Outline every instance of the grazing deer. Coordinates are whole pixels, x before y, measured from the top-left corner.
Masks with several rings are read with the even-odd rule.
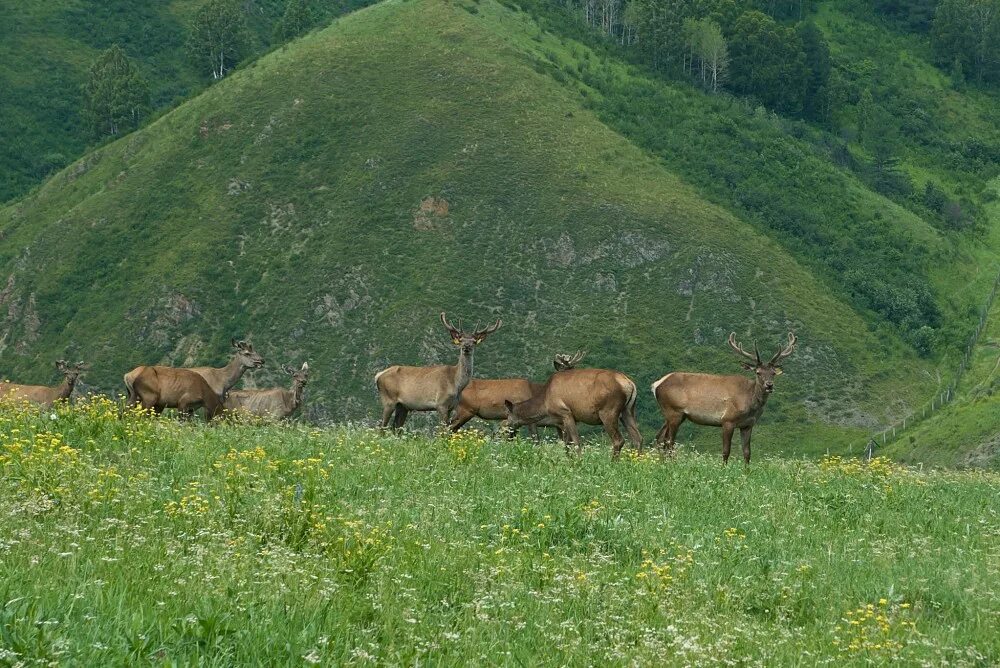
[[[507,418],[505,403],[508,399],[514,403],[527,400],[544,388],[544,384],[518,378],[508,379],[472,379],[462,392],[456,412],[449,428],[455,433],[474,417],[487,421],[501,421]],[[579,351],[574,355],[556,354],[553,360],[553,366],[557,371],[571,369],[585,356],[585,352]],[[538,424],[528,424],[527,428],[533,439],[538,437]],[[561,432],[556,422],[544,426],[555,426]],[[512,429],[509,434],[512,438],[517,432]]]
[[[642,439],[635,417],[636,385],[627,375],[616,371],[597,369],[569,369],[553,373],[540,391],[527,400],[516,403],[509,400],[505,401],[508,425],[512,430],[524,425],[558,425],[562,430],[568,453],[570,445],[575,445],[577,452],[581,452],[580,438],[576,422],[593,425],[603,425],[613,444],[613,459],[618,457],[625,441],[618,428],[619,420],[623,423],[633,444],[641,453]]]
[[[281,368],[292,377],[291,389],[277,387],[268,389],[245,390],[232,390],[227,393],[224,402],[225,409],[231,411],[242,410],[257,416],[281,419],[287,418],[300,408],[302,403],[304,388],[307,383],[309,374],[308,363],[304,363],[299,370],[286,365]]]
[[[263,366],[264,360],[259,354],[254,351],[252,344],[243,340],[238,340],[234,338],[230,341],[236,353],[227,365],[221,368],[207,367],[195,367],[188,369],[203,377],[216,394],[222,399],[227,391],[235,385],[247,369],[254,369]],[[134,379],[147,367],[140,366],[125,374],[124,378],[129,404],[133,404],[137,401],[133,391]]]
[[[460,347],[459,362],[453,366],[444,365],[423,367],[405,366],[392,366],[378,373],[375,380],[383,409],[381,427],[385,429],[394,413],[393,427],[397,429],[403,425],[409,412],[436,410],[442,423],[447,426],[452,411],[458,405],[460,396],[472,377],[474,351],[476,346],[501,327],[502,323],[499,319],[491,326],[468,333],[452,326],[442,311],[440,318],[451,337],[452,343]]]
[[[678,372],[667,374],[651,386],[666,421],[656,437],[656,443],[661,445],[664,451],[673,451],[676,434],[685,418],[699,425],[722,427],[723,463],[728,463],[734,429],[740,429],[745,465],[751,462],[751,432],[762,413],[768,399],[774,388],[774,378],[782,373],[780,362],[793,353],[797,338],[790,331],[787,345],[779,349],[767,363],[763,362],[755,343],[753,354],[746,352],[736,340],[735,332],[727,339],[730,346],[737,354],[746,358],[741,364],[743,369],[755,371],[755,379],[736,375],[728,376]]]
[[[222,400],[202,376],[189,369],[155,366],[142,367],[129,389],[136,399],[128,404],[140,403],[144,409],[153,409],[158,415],[166,408],[172,408],[189,415],[199,408],[205,407],[206,421],[210,421],[223,411]]]
[[[64,374],[64,381],[55,387],[17,384],[11,383],[0,383],[0,398],[18,401],[27,401],[43,407],[49,407],[58,400],[68,399],[71,395],[78,379],[88,367],[82,361],[72,365],[63,360],[55,362],[55,367]]]

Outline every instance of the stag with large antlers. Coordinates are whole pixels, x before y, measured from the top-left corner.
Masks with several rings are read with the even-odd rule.
[[[753,354],[749,353],[738,343],[735,332],[730,335],[728,342],[733,351],[745,359],[740,363],[744,369],[756,373],[754,378],[679,372],[667,374],[651,386],[666,421],[655,439],[665,452],[673,450],[677,431],[686,418],[699,425],[722,427],[723,463],[727,463],[730,455],[732,437],[735,430],[740,429],[744,462],[749,466],[751,455],[751,432],[763,412],[766,403],[774,388],[774,378],[782,373],[781,361],[791,355],[796,345],[796,337],[790,331],[787,344],[780,348],[765,364],[755,343]]]
[[[512,430],[524,425],[558,425],[562,430],[568,453],[573,444],[579,454],[581,447],[577,422],[593,425],[602,425],[612,441],[614,458],[618,457],[625,441],[618,427],[620,421],[624,425],[633,443],[641,453],[642,441],[635,417],[636,385],[630,378],[621,372],[599,369],[567,369],[553,373],[542,389],[527,400],[516,403],[510,400],[505,401],[508,425]]]
[[[225,410],[234,411],[243,411],[252,415],[280,419],[288,418],[299,409],[302,403],[304,388],[308,381],[309,371],[308,363],[304,363],[300,369],[285,365],[281,368],[292,377],[291,389],[280,388],[232,390],[227,393],[224,402]]]
[[[475,328],[471,333],[452,326],[443,311],[440,316],[441,321],[450,334],[452,343],[460,348],[458,363],[452,366],[446,365],[420,367],[394,365],[380,372],[374,377],[383,409],[380,425],[385,428],[392,417],[394,429],[402,427],[410,411],[437,411],[441,422],[447,425],[452,412],[458,404],[461,394],[471,380],[473,372],[473,358],[475,347],[502,326],[502,321],[498,319],[494,324],[483,329]]]
[[[234,355],[226,366],[220,368],[208,367],[194,367],[189,369],[203,378],[222,400],[228,390],[236,384],[246,370],[259,368],[264,365],[264,359],[253,348],[252,344],[246,341],[233,338],[231,342],[234,351]],[[149,367],[141,366],[124,375],[124,382],[127,390],[128,402],[133,405],[137,400],[133,387],[134,381],[143,370]],[[159,366],[159,370],[172,367]]]
[[[487,421],[503,421],[507,417],[505,401],[509,400],[515,403],[525,401],[544,389],[545,385],[520,378],[494,379],[477,379],[473,378],[462,392],[455,416],[450,425],[453,432],[457,431],[473,418],[477,418]],[[572,369],[587,354],[583,351],[579,351],[573,355],[556,354],[553,359],[553,365],[556,371]],[[555,426],[561,432],[557,422],[543,425],[528,423],[527,428],[533,439],[538,437],[537,426]],[[511,437],[516,433],[511,431]]]
[[[10,399],[16,401],[27,401],[45,407],[49,407],[58,400],[64,400],[70,397],[77,381],[87,367],[82,361],[72,365],[63,360],[55,362],[55,367],[64,374],[64,381],[55,387],[19,384],[0,382],[0,399]]]

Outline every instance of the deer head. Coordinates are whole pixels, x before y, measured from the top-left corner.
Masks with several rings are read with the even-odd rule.
[[[446,314],[442,312],[440,317],[442,323],[449,332],[453,344],[461,347],[463,352],[467,354],[471,353],[474,349],[479,344],[502,326],[502,320],[498,319],[494,324],[483,329],[479,329],[478,325],[470,332],[463,331],[461,327],[461,320],[458,328],[454,327],[446,318]]]
[[[300,387],[304,387],[308,383],[309,370],[308,363],[303,363],[302,367],[297,370],[295,368],[285,364],[282,368],[286,373],[292,376],[293,384]]]
[[[62,373],[63,373],[66,379],[72,386],[78,379],[90,366],[81,361],[71,365],[64,360],[59,360],[55,363],[55,367]]]
[[[587,353],[587,351],[580,350],[572,355],[564,354],[556,354],[553,360],[553,366],[556,371],[561,371],[571,369],[584,358]]]
[[[259,368],[264,365],[265,361],[253,348],[252,344],[244,340],[238,340],[232,337],[231,342],[242,367],[246,369],[254,369]]]
[[[755,342],[753,354],[748,353],[736,340],[736,335],[734,331],[729,337],[728,342],[731,348],[739,355],[746,358],[740,365],[747,370],[753,370],[765,393],[773,393],[774,385],[774,378],[783,373],[780,363],[783,359],[791,355],[794,350],[797,340],[793,332],[789,332],[787,344],[779,349],[771,359],[766,363],[762,361],[758,348]]]

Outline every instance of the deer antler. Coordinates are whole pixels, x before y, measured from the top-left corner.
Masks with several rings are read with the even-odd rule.
[[[451,323],[447,320],[445,312],[441,312],[440,317],[442,323],[449,331],[453,338],[459,338],[461,334],[460,330],[455,328]]]
[[[783,359],[789,356],[793,353],[797,340],[796,335],[792,332],[788,332],[788,344],[779,350],[769,362],[770,365],[775,365]]]
[[[502,325],[502,319],[498,319],[494,324],[489,326],[482,330],[474,330],[473,337],[480,340],[484,339],[487,336],[498,330]]]
[[[755,343],[754,350],[754,354],[751,354],[744,350],[741,344],[736,341],[736,333],[732,332],[729,337],[728,342],[730,346],[736,353],[746,357],[758,365],[762,364],[759,353]]]
[[[556,354],[554,358],[554,365],[557,370],[563,370],[572,369],[587,353],[587,351],[580,350],[572,355],[564,354]]]

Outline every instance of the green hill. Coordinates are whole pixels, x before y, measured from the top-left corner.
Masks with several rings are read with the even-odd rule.
[[[0,203],[22,194],[54,171],[77,159],[95,140],[82,120],[83,90],[89,67],[102,50],[118,43],[137,64],[150,89],[150,102],[153,112],[172,106],[205,87],[208,78],[194,68],[185,49],[188,27],[201,3],[190,0],[174,0],[152,3],[127,0],[0,0],[0,120]],[[247,0],[243,5],[251,35],[250,53],[260,53],[271,45],[275,21],[280,18],[285,6],[284,0]],[[327,18],[356,5],[355,1],[317,4],[313,11],[317,19]]]
[[[27,382],[50,381],[53,358],[87,358],[95,366],[87,380],[97,389],[117,388],[122,373],[140,362],[223,363],[231,335],[250,335],[271,363],[253,379],[259,384],[284,383],[277,364],[308,359],[317,372],[307,398],[309,418],[358,419],[374,415],[372,375],[386,364],[451,361],[455,356],[435,318],[440,309],[469,320],[504,317],[505,327],[478,351],[476,374],[545,376],[553,351],[589,347],[589,364],[622,368],[644,386],[667,371],[685,368],[730,372],[738,367],[723,342],[731,329],[770,350],[793,328],[802,342],[768,408],[758,444],[787,452],[816,452],[839,448],[928,398],[935,363],[947,374],[953,342],[965,332],[997,269],[987,241],[945,233],[815,153],[812,139],[774,117],[652,78],[576,40],[544,30],[534,18],[500,5],[414,1],[386,3],[355,13],[256,62],[128,137],[94,151],[0,213],[3,327],[0,355],[5,374]],[[641,128],[646,112],[611,113],[619,91],[630,85],[646,103],[674,99],[653,126]],[[914,316],[938,324],[943,353],[921,360],[908,342]],[[674,151],[672,142],[700,132],[705,122],[704,145],[727,136],[701,159]],[[779,191],[783,180],[791,199],[736,203],[730,192]],[[862,284],[842,263],[859,252],[872,281]],[[639,416],[648,429],[659,421],[652,399],[643,391]],[[683,115],[695,124],[682,135],[663,121]],[[597,72],[591,79],[564,74],[584,60]],[[716,187],[707,186],[728,157],[734,167]],[[717,449],[718,433],[702,429],[699,442]],[[837,219],[825,221],[838,203],[845,206]],[[807,222],[791,229],[781,223],[798,218]]]

